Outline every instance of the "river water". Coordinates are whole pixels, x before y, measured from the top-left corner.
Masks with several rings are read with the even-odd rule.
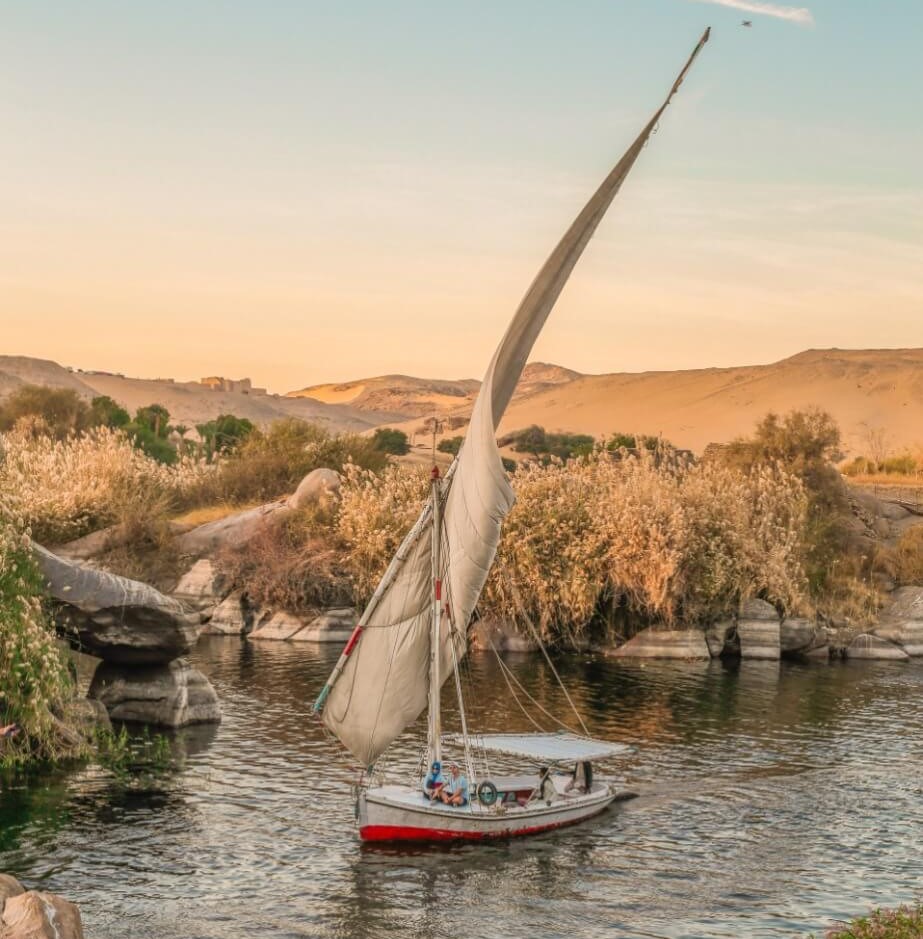
[[[562,657],[558,667],[593,733],[635,747],[618,772],[641,796],[583,824],[521,841],[453,847],[369,847],[357,842],[350,789],[354,777],[308,711],[339,650],[217,638],[203,640],[192,658],[214,684],[223,703],[224,721],[216,728],[189,728],[176,735],[171,768],[127,780],[97,766],[5,779],[0,799],[0,870],[79,902],[88,939],[250,939],[257,936],[391,939],[398,936],[549,937],[760,937],[805,935],[874,906],[901,903],[923,895],[923,666],[894,663],[627,663],[590,656]],[[531,729],[508,691],[492,654],[471,655],[471,723],[483,730]],[[567,705],[539,655],[506,658],[529,693],[554,713],[567,717]],[[404,775],[414,764],[425,729],[421,722],[395,745],[391,771]]]

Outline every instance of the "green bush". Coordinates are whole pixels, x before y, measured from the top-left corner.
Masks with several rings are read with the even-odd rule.
[[[26,385],[15,390],[0,407],[0,432],[10,430],[21,420],[31,420],[35,426],[59,439],[88,428],[93,422],[90,406],[72,389]]]
[[[457,455],[464,440],[464,436],[453,436],[455,437],[442,439],[437,446],[437,451]]]
[[[128,411],[121,407],[110,396],[97,396],[92,399],[90,410],[92,425],[108,427],[113,429],[122,428],[128,425],[131,419]]]
[[[285,419],[273,423],[266,431],[254,430],[218,467],[215,473],[203,479],[200,488],[189,493],[188,505],[205,505],[219,502],[242,503],[274,500],[292,492],[307,473],[317,468],[326,467],[341,471],[349,462],[371,470],[381,469],[387,463],[387,456],[375,448],[372,439],[353,434],[332,435],[322,427],[296,419]]]
[[[0,739],[0,764],[11,764],[36,759],[54,759],[73,754],[74,747],[60,733],[60,723],[54,715],[73,695],[73,685],[67,667],[65,655],[55,641],[55,634],[42,609],[42,580],[31,555],[29,539],[19,520],[20,515],[10,500],[0,495],[0,725],[17,724],[21,730],[17,735]]]
[[[217,453],[227,453],[234,449],[250,436],[255,431],[255,425],[246,418],[240,418],[230,414],[223,414],[213,420],[196,427],[208,455],[212,456]]]
[[[548,433],[540,425],[531,426],[505,435],[498,442],[501,447],[510,447],[514,452],[531,454],[537,459],[555,457],[564,460],[579,456],[586,456],[594,450],[595,441],[592,436],[583,434],[561,433]]]
[[[391,428],[379,428],[374,431],[373,441],[375,449],[384,453],[395,455],[403,455],[409,452],[409,446],[407,434],[402,431]]]
[[[825,939],[919,939],[923,934],[923,903],[912,906],[903,906],[889,910],[875,910],[870,915],[856,918],[844,926],[831,929],[825,933]]]

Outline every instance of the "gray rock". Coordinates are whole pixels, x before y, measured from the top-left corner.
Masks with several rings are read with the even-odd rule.
[[[93,738],[98,730],[111,730],[111,721],[104,705],[99,700],[87,698],[76,698],[66,705],[65,714],[65,721],[87,739]]]
[[[608,653],[613,656],[627,658],[694,659],[709,659],[711,656],[704,632],[697,630],[669,630],[646,628],[625,643]]]
[[[0,874],[0,916],[2,916],[5,903],[8,898],[23,894],[25,890],[18,880],[10,875],[4,874]]]
[[[201,612],[213,609],[226,595],[223,585],[224,578],[215,568],[211,560],[206,558],[197,561],[178,581],[172,592],[172,596],[188,607]]]
[[[198,635],[198,620],[188,615],[179,602],[162,594],[151,586],[61,559],[38,545],[34,545],[34,554],[53,601],[56,623],[60,631],[75,648],[108,661],[126,664],[147,664],[168,662],[188,652]]]
[[[817,628],[815,624],[807,619],[795,618],[788,618],[780,624],[780,647],[782,653],[795,653],[807,650],[817,645]]]
[[[214,609],[209,620],[203,628],[202,633],[206,635],[244,635],[250,632],[254,627],[258,612],[248,600],[246,592],[238,590],[231,593]]]
[[[165,665],[129,667],[102,662],[94,676],[87,696],[102,701],[112,719],[172,727],[178,727],[196,723],[212,723],[220,721],[221,713],[217,695],[207,678],[182,658]]]
[[[882,618],[887,618],[891,620],[902,620],[923,622],[923,587],[913,586],[906,586],[894,591],[889,604],[881,613]]]
[[[856,636],[850,643],[846,650],[847,658],[860,659],[909,660],[909,655],[903,649],[884,639],[867,633]]]
[[[201,525],[179,536],[176,540],[177,547],[182,554],[199,557],[212,554],[224,547],[238,547],[243,545],[258,533],[269,521],[275,521],[291,511],[290,506],[284,501],[277,501],[232,514],[218,520]]]
[[[766,621],[779,622],[780,617],[776,608],[772,604],[760,599],[753,598],[743,601],[740,606],[739,620],[756,621]]]
[[[265,640],[284,641],[290,639],[298,632],[304,628],[306,624],[295,615],[282,611],[275,613],[267,620],[261,624],[248,635],[251,640]]]
[[[486,650],[495,649],[499,652],[533,652],[538,650],[538,646],[535,641],[521,634],[513,624],[499,621],[489,618],[480,618],[471,628],[469,634],[472,648]]]
[[[84,939],[79,911],[76,905],[54,894],[32,890],[9,897],[3,907],[2,921],[8,931],[0,933],[4,939]]]
[[[883,517],[893,521],[900,521],[910,516],[910,511],[903,506],[899,504],[891,502],[883,502],[881,510]]]
[[[290,637],[291,641],[302,642],[318,642],[345,643],[351,636],[357,622],[356,611],[352,608],[339,608],[328,610],[308,623],[305,627]]]
[[[110,550],[125,544],[135,535],[131,526],[115,525],[91,533],[82,537],[53,548],[53,553],[60,557],[70,560],[88,560],[96,557]],[[187,523],[169,521],[167,524],[172,535],[176,536],[188,531],[190,527]]]
[[[734,644],[736,637],[736,623],[732,620],[725,620],[708,627],[705,632],[705,640],[711,657],[718,658],[725,654],[734,654],[739,653],[739,647]]]
[[[313,504],[323,508],[330,508],[338,501],[341,482],[339,474],[335,470],[324,468],[318,468],[307,474],[301,482],[293,495],[287,500],[289,506],[293,509],[302,509]]]
[[[773,622],[767,619],[757,620],[747,620],[741,619],[738,624],[737,632],[740,640],[741,655],[742,659],[757,659],[778,660],[781,656],[780,624],[777,617]]]

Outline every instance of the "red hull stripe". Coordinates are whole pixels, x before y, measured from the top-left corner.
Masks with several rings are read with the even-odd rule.
[[[517,829],[498,829],[494,831],[459,831],[408,826],[368,825],[360,828],[360,838],[365,841],[435,841],[503,839],[534,834],[574,824],[583,821],[604,810],[605,806],[596,812],[579,818]]]

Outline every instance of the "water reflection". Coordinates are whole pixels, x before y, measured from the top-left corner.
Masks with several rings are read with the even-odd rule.
[[[563,658],[558,665],[592,732],[636,747],[621,769],[640,797],[587,824],[521,842],[438,848],[365,848],[355,840],[350,789],[355,774],[310,714],[310,705],[339,651],[214,638],[197,649],[196,664],[213,680],[226,715],[220,727],[187,728],[175,736],[173,769],[140,789],[123,786],[98,768],[8,780],[0,799],[0,868],[80,900],[89,936],[98,937],[241,939],[255,935],[356,937],[420,935],[537,936],[786,936],[816,930],[833,917],[912,898],[923,884],[916,833],[923,822],[921,666],[899,664],[631,663],[584,656]],[[529,730],[530,724],[511,701],[494,657],[474,655],[467,663],[471,723],[484,730]],[[539,656],[507,659],[523,686],[548,710],[566,719],[568,706]],[[405,778],[416,765],[425,729],[422,722],[399,739],[388,762],[388,772]],[[449,687],[443,700],[449,722],[456,708]]]

